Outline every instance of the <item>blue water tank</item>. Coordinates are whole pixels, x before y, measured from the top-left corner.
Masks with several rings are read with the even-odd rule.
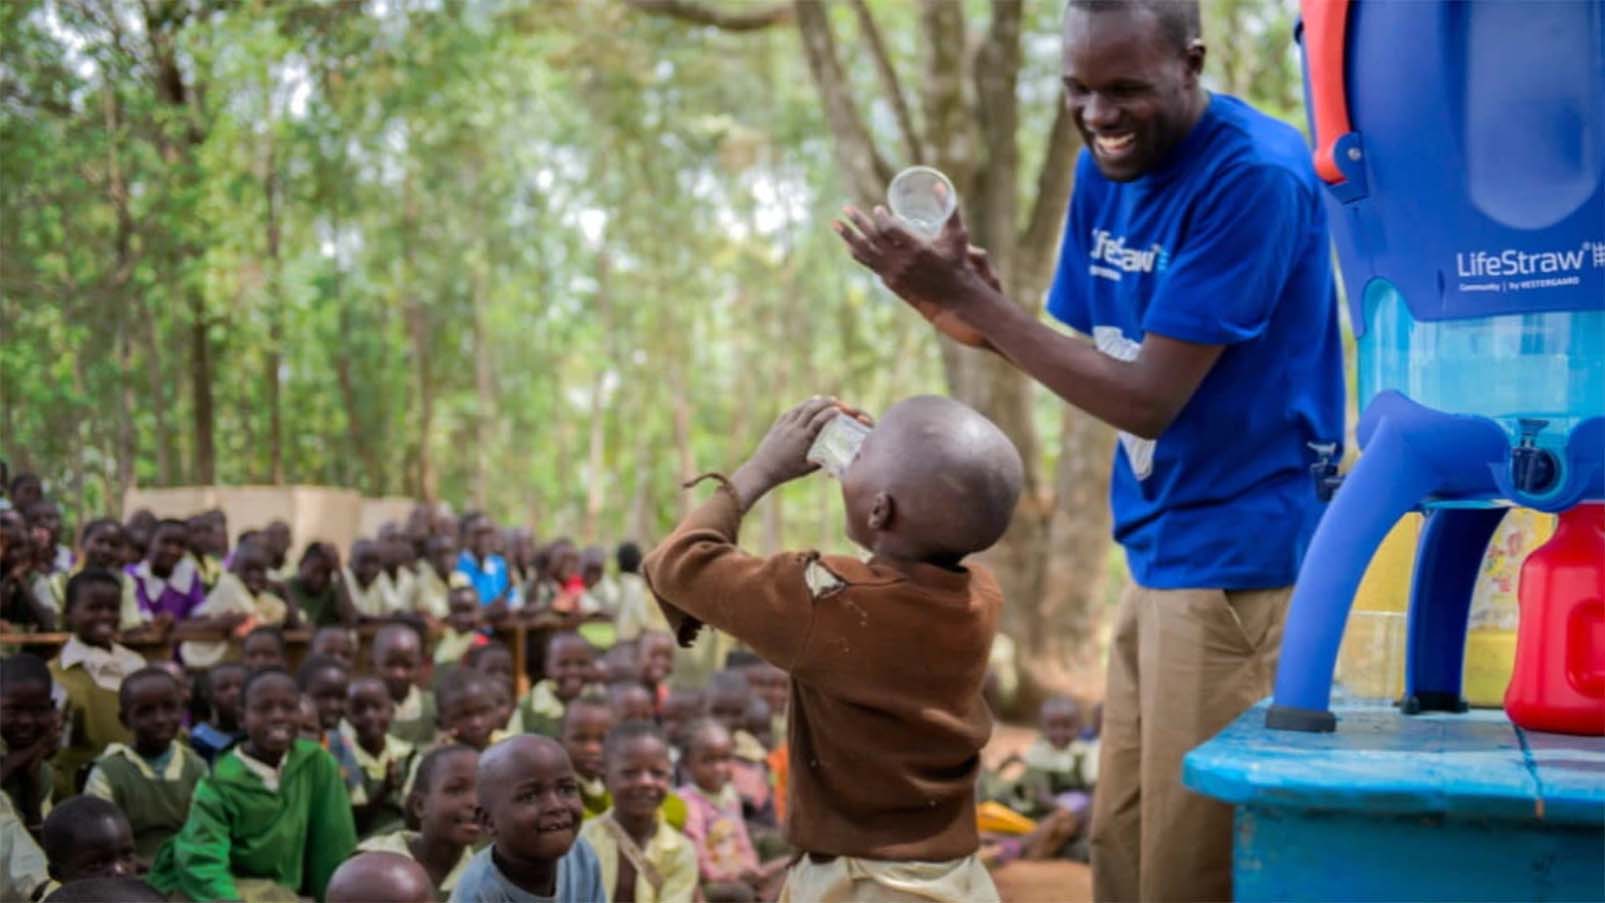
[[[1481,0],[1474,2],[1330,2],[1306,2],[1303,35],[1318,167],[1331,186],[1328,205],[1358,344],[1359,398],[1362,407],[1380,392],[1394,390],[1431,409],[1493,418],[1518,445],[1523,433],[1542,447],[1559,448],[1582,419],[1605,414],[1605,4],[1598,0]]]

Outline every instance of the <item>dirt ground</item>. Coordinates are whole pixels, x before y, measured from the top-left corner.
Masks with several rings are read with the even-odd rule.
[[[1066,861],[1029,862],[1016,861],[994,872],[993,877],[1004,903],[1080,903],[1091,900],[1091,869],[1083,864]],[[1011,753],[1022,752],[1036,735],[1033,727],[1000,723],[995,726],[992,739],[983,753],[983,759],[989,767],[1005,758]]]

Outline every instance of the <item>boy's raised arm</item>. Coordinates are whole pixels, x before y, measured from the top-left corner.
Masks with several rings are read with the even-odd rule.
[[[805,648],[812,617],[812,600],[803,574],[813,556],[801,553],[782,553],[765,559],[746,554],[736,544],[742,510],[734,489],[722,479],[717,491],[684,520],[671,535],[645,558],[642,573],[683,644],[687,645],[701,622],[734,635],[768,660],[783,668],[794,664]]]
[[[834,399],[815,396],[782,414],[749,460],[727,480],[721,477],[718,491],[688,516],[645,560],[642,573],[682,643],[688,646],[701,621],[734,635],[776,666],[792,668],[806,647],[813,618],[813,597],[807,577],[818,555],[811,553],[784,553],[763,559],[745,554],[736,545],[742,516],[769,490],[818,469],[806,460],[807,451],[825,424],[844,408]]]

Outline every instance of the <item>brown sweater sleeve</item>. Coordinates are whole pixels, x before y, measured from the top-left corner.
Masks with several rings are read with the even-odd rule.
[[[726,632],[752,647],[760,655],[781,668],[792,668],[806,648],[814,614],[813,598],[805,579],[805,568],[817,555],[793,552],[762,558],[743,553],[736,545],[742,513],[734,492],[722,480],[717,491],[686,518],[644,561],[643,574],[650,588],[679,629],[678,611]]]

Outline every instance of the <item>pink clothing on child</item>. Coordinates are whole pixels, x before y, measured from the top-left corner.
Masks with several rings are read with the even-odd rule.
[[[676,791],[688,806],[684,832],[692,841],[696,850],[700,875],[703,881],[739,881],[744,872],[758,869],[758,859],[743,820],[741,797],[729,783],[713,798],[694,784],[687,784]]]

